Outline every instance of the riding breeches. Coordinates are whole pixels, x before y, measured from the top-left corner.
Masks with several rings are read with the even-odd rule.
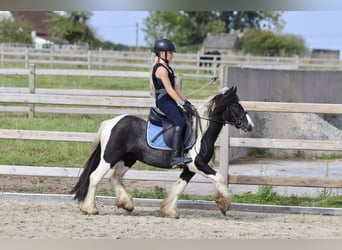
[[[186,128],[186,124],[183,116],[179,108],[175,102],[170,98],[162,98],[158,101],[157,105],[160,110],[167,116],[169,120],[171,120],[174,125],[177,126],[181,127],[181,128],[184,132]]]

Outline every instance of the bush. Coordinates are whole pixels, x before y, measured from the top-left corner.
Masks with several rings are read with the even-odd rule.
[[[282,36],[271,31],[250,30],[242,37],[240,43],[240,47],[245,53],[249,53],[253,55],[266,56],[285,56],[300,55],[305,53],[307,49],[306,48],[304,40],[300,37],[293,35],[286,35]]]

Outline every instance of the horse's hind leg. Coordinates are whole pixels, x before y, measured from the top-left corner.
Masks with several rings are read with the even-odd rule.
[[[110,177],[110,181],[115,191],[116,197],[115,205],[119,208],[122,208],[129,212],[132,212],[134,208],[133,201],[133,200],[130,194],[129,195],[125,189],[123,182],[123,177],[128,170],[129,170],[129,166],[126,166],[124,162],[120,161],[115,165],[114,170],[112,176]]]
[[[97,210],[95,197],[96,195],[96,190],[97,186],[101,180],[109,170],[111,166],[111,164],[106,162],[103,158],[102,158],[98,166],[94,172],[90,175],[89,182],[89,186],[87,194],[84,200],[80,202],[80,209],[83,213],[88,214],[98,214],[98,210]]]
[[[195,174],[195,173],[189,171],[188,167],[185,167],[182,172],[179,179],[177,180],[176,184],[171,191],[167,197],[162,203],[160,208],[161,216],[165,217],[174,218],[179,218],[178,214],[177,213],[177,207],[180,194],[183,192],[188,183]]]

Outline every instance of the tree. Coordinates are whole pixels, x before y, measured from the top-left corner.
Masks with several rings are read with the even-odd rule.
[[[88,25],[88,22],[91,16],[91,12],[73,11],[71,12],[67,11],[60,15],[52,15],[50,19],[46,21],[51,25],[50,34],[55,37],[65,40],[72,44],[83,43],[87,43],[91,46],[97,46],[100,41],[96,38],[94,33]]]
[[[283,35],[277,34],[271,31],[250,30],[244,34],[240,40],[240,47],[245,53],[249,53],[253,55],[270,56],[283,56],[300,55],[306,53],[306,48],[304,40],[301,37],[292,35]]]
[[[31,30],[28,25],[23,22],[19,21],[14,21],[10,18],[2,18],[0,22],[0,43],[32,43],[31,32]]]
[[[162,37],[166,37],[174,41],[178,47],[198,46],[202,43],[209,32],[243,33],[246,28],[281,30],[283,26],[283,23],[281,17],[282,12],[272,12],[258,11],[254,12],[238,11],[202,11],[198,12],[190,11],[159,11],[155,12],[150,12],[150,16],[144,20],[144,26],[143,30],[146,34],[146,40],[148,44],[152,46],[156,40]]]

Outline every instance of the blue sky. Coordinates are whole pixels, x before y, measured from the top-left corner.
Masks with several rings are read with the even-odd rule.
[[[308,48],[331,49],[340,50],[342,55],[342,11],[291,11],[283,13],[283,18],[286,23],[283,33],[301,35],[304,39]],[[95,29],[97,33],[102,39],[111,41],[115,43],[121,43],[129,45],[145,45],[144,36],[143,32],[141,30],[143,24],[143,20],[150,14],[146,11],[94,11],[93,16],[90,21],[90,25]]]

